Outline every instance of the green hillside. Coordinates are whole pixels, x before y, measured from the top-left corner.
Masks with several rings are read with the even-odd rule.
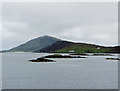
[[[89,44],[73,43],[71,46],[65,47],[61,49],[60,49],[53,52],[67,53],[71,51],[75,52],[76,53],[113,53],[113,51],[111,51],[115,48],[113,47],[106,47],[100,46]],[[117,51],[114,51],[115,54]]]
[[[75,43],[67,41],[58,41],[53,44],[49,46],[45,47],[40,50],[34,52],[44,52],[49,53],[53,52],[62,53],[72,53],[70,52],[74,53],[72,52],[77,53],[120,53],[120,46],[112,47],[106,47],[92,44],[80,43]]]

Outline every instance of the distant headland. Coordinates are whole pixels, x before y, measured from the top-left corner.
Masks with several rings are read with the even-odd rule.
[[[45,53],[120,53],[120,46],[109,47],[101,46],[93,44],[81,43],[76,43],[69,41],[65,41],[54,37],[48,36],[43,36],[36,38],[29,41],[25,43],[13,48],[9,50],[4,50],[0,52],[30,52]]]

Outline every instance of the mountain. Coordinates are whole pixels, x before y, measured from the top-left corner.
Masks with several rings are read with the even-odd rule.
[[[61,49],[65,47],[67,47],[73,44],[71,43],[73,42],[63,41],[58,41],[53,44],[47,47],[40,49],[42,50],[34,51],[37,52],[53,52],[57,50]]]
[[[42,36],[37,38],[36,38],[29,41],[25,43],[13,48],[7,51],[10,51],[8,52],[21,51],[25,51],[23,52],[27,51],[31,51],[31,52],[42,49],[43,48],[49,46],[54,43],[58,41],[59,41],[61,40],[50,36]]]
[[[64,41],[56,38],[55,37],[47,36],[43,36],[36,38],[29,41],[25,43],[11,49],[6,51],[7,50],[1,52],[17,52],[15,51],[19,52],[17,51],[30,52],[46,52],[51,53],[49,52],[65,53],[71,52],[80,53],[120,53],[120,46],[112,47],[106,47],[92,44],[80,43],[76,43],[68,41]]]
[[[120,53],[120,46],[114,47],[106,47],[92,44],[80,43],[76,43],[65,41],[58,41],[53,44],[47,47],[43,48],[41,50],[35,51],[37,52],[49,52],[47,53],[51,52],[64,53],[74,52],[77,53]]]

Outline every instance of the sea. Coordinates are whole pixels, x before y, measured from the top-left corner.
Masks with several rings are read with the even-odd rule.
[[[107,57],[115,57],[119,56],[117,54],[113,56],[87,56],[87,58],[65,58],[67,59],[61,58],[55,58],[51,60],[55,60],[57,62],[39,63],[30,62],[27,60],[35,59],[44,56],[53,54],[51,53],[41,53],[21,52],[10,52],[8,53],[1,53],[0,56],[2,56],[2,60],[1,64],[2,68],[2,71],[0,71],[2,74],[0,77],[2,77],[2,83],[0,83],[2,89],[118,89],[118,61],[116,60],[106,60]],[[69,55],[67,54],[62,54],[65,55]]]

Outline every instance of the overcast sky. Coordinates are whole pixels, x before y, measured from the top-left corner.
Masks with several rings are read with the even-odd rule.
[[[3,32],[2,36],[3,44],[3,49],[8,49],[23,43],[31,39],[45,35],[48,35],[56,37],[62,39],[69,40],[74,42],[78,42],[93,43],[100,45],[111,46],[118,45],[118,13],[118,9],[117,2],[115,3],[104,3],[106,2],[100,3],[91,3],[93,2],[87,3],[73,3],[69,2],[65,3],[37,3],[28,3],[22,2],[24,3],[3,3],[3,26],[2,28]]]

